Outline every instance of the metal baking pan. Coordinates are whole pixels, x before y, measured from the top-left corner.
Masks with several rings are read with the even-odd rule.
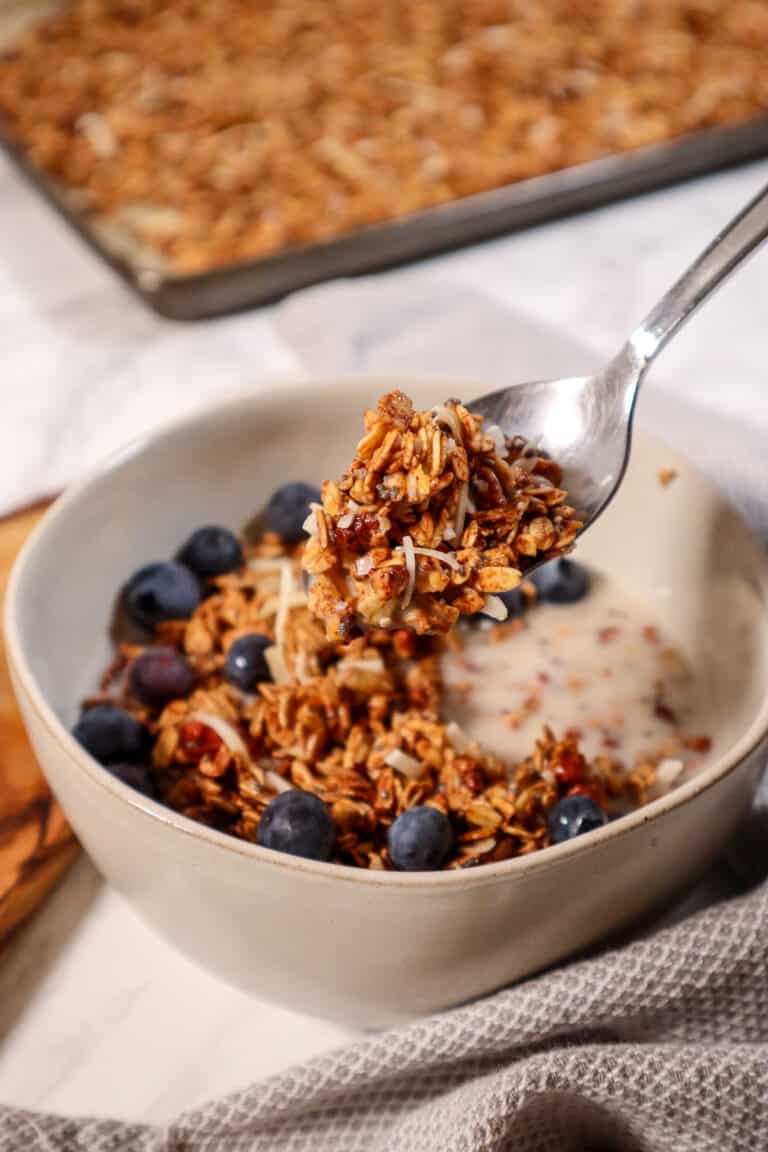
[[[768,155],[768,120],[767,116],[741,124],[698,132],[667,143],[608,157],[482,193],[315,244],[291,248],[277,254],[191,275],[179,276],[146,269],[107,250],[87,216],[75,210],[45,176],[31,166],[13,142],[0,136],[0,143],[36,187],[88,243],[158,314],[178,320],[194,320],[228,313],[274,301],[295,290],[333,278],[375,271],[616,201],[623,198]]]

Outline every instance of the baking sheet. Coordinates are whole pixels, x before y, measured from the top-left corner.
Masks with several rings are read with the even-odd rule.
[[[170,275],[112,248],[99,233],[98,223],[89,219],[39,171],[31,166],[10,138],[0,135],[0,144],[33,183],[71,225],[155,311],[167,317],[188,321],[224,314],[274,301],[293,291],[330,279],[371,272],[592,208],[636,194],[768,155],[768,116],[741,124],[699,132],[664,144],[611,156],[472,196],[319,243],[287,249],[279,253],[193,275]]]

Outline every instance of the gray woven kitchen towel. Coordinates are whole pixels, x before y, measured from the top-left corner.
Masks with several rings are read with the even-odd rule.
[[[619,1152],[743,1152],[768,1148],[768,886],[763,882],[748,894],[725,899],[673,926],[596,957],[568,965],[476,1003],[358,1043],[187,1114],[165,1131],[105,1121],[76,1121],[0,1109],[1,1152],[260,1152]]]
[[[768,1152],[768,810],[761,801],[734,846],[683,906],[630,939],[472,1004],[357,1043],[185,1115],[166,1129],[109,1121],[63,1119],[0,1107],[0,1152],[507,1152]],[[504,349],[524,377],[588,367],[589,357],[466,293],[445,292],[420,312],[404,305],[402,281],[395,291],[337,287],[333,325],[328,325],[327,303],[313,295],[291,302],[279,317],[283,332],[311,369],[375,370],[456,370],[501,383]],[[725,486],[760,532],[768,525],[764,439],[746,424],[713,417],[659,391],[643,399],[642,423],[679,445]]]

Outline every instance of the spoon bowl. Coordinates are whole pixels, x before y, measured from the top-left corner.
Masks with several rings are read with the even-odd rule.
[[[613,360],[594,375],[518,384],[471,401],[473,410],[500,427],[507,436],[522,436],[560,464],[569,500],[583,522],[581,533],[591,526],[612,500],[626,472],[631,442],[632,419],[639,388],[654,358],[682,326],[768,238],[768,188],[764,188],[722,231],[655,306]],[[527,573],[540,565],[540,561],[527,569]]]
[[[592,524],[608,504],[620,483],[628,461],[631,412],[623,411],[621,405],[605,402],[610,394],[599,376],[582,376],[522,384],[497,391],[472,402],[472,410],[503,429],[504,433],[523,436],[556,461],[563,468],[563,487],[568,491],[568,501],[576,508],[585,528]]]

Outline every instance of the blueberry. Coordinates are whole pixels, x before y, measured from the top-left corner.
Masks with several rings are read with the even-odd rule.
[[[250,633],[237,638],[229,649],[224,666],[224,676],[232,684],[244,691],[251,691],[261,682],[271,680],[271,673],[264,654],[266,649],[272,646],[273,641],[263,634]]]
[[[548,827],[552,844],[559,844],[572,838],[603,826],[607,821],[607,815],[591,797],[583,795],[572,795],[561,799],[548,813]]]
[[[243,552],[239,541],[233,533],[224,527],[216,526],[206,526],[198,529],[191,535],[178,554],[178,560],[203,580],[234,571],[243,565]]]
[[[130,787],[151,799],[157,799],[157,793],[148,766],[144,764],[122,762],[105,766],[109,773]]]
[[[195,682],[195,674],[183,654],[171,646],[152,646],[145,649],[133,662],[130,669],[129,678],[130,687],[137,697],[147,704],[162,705],[171,700],[186,696],[191,690]]]
[[[532,578],[542,599],[550,603],[565,604],[574,603],[584,598],[589,591],[590,579],[588,570],[574,561],[567,558],[560,558],[546,564],[532,574]]]
[[[133,763],[142,761],[148,755],[151,745],[151,734],[145,726],[124,710],[108,704],[100,704],[84,712],[72,731],[73,736],[96,760],[105,765],[124,761]]]
[[[124,594],[126,610],[134,623],[150,631],[160,622],[171,619],[185,619],[191,616],[201,599],[201,590],[196,577],[187,567],[177,563],[164,562],[147,565],[139,569],[130,579],[125,587]]]
[[[275,796],[266,807],[259,823],[257,840],[260,846],[306,858],[326,861],[330,859],[335,841],[335,828],[327,806],[314,794],[300,790],[291,790]]]
[[[299,482],[283,485],[274,492],[266,508],[265,521],[268,529],[277,533],[288,543],[296,543],[304,538],[303,525],[310,511],[309,503],[319,503],[321,498],[319,490],[307,484]]]
[[[428,806],[416,806],[403,812],[393,823],[388,834],[389,856],[396,869],[408,871],[426,871],[440,869],[453,844],[453,832],[448,817],[435,808]]]

